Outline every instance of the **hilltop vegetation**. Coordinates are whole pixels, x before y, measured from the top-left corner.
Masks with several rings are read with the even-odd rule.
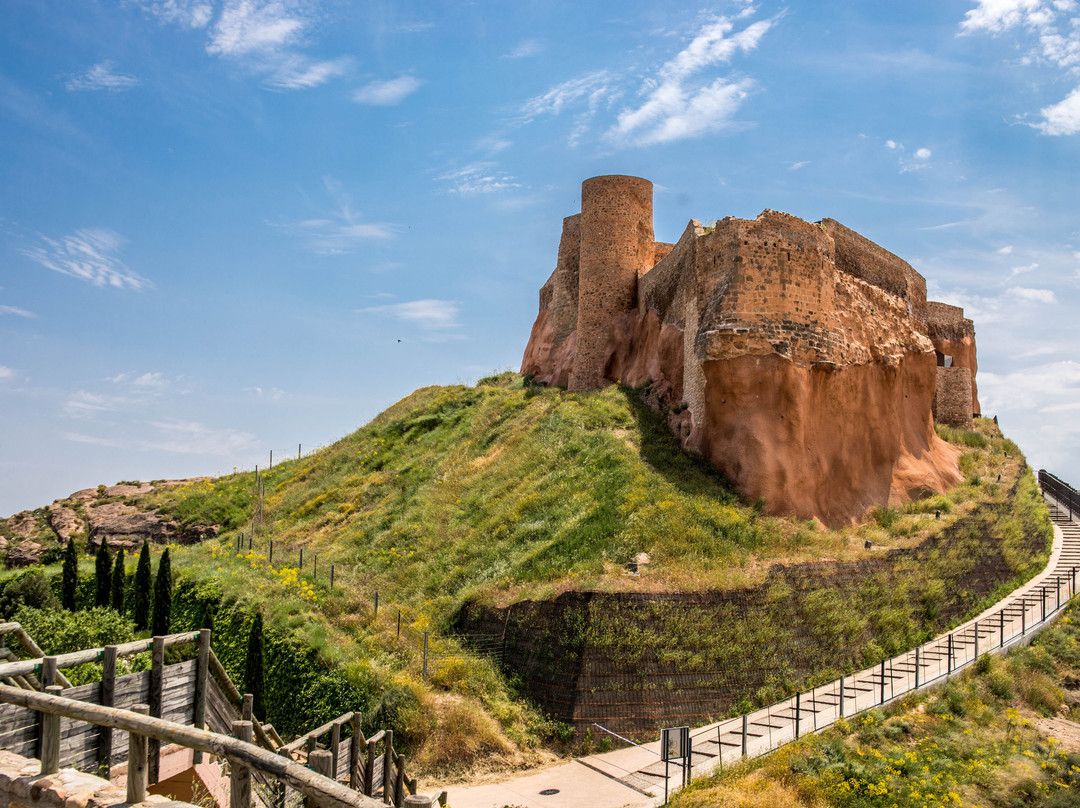
[[[336,709],[361,709],[370,725],[391,724],[419,770],[445,777],[483,767],[536,762],[569,737],[569,728],[545,718],[491,662],[465,650],[446,632],[464,603],[497,606],[572,590],[671,592],[760,585],[774,563],[858,560],[892,548],[914,547],[949,530],[986,531],[1000,537],[1016,581],[1029,576],[1043,561],[1024,547],[1046,545],[1050,522],[1017,447],[983,419],[972,433],[941,429],[942,437],[961,446],[965,483],[952,492],[899,509],[879,508],[864,526],[829,531],[818,523],[766,516],[758,504],[741,502],[713,467],[679,447],[660,416],[643,404],[636,390],[615,386],[582,395],[538,386],[509,372],[464,387],[423,387],[335,445],[260,473],[245,472],[132,497],[127,500],[188,527],[218,524],[221,534],[200,544],[172,549],[181,627],[196,627],[207,610],[236,634],[259,609],[276,641],[300,649],[328,676],[303,686],[313,696],[283,705],[292,723],[316,724]],[[422,680],[422,636],[430,630],[429,678]],[[915,598],[941,584],[920,578],[908,594]],[[884,597],[883,617],[911,610]],[[907,633],[935,623],[931,615],[904,626]],[[612,648],[625,648],[627,638],[611,634],[603,627]],[[948,552],[927,568],[947,572]],[[636,575],[627,573],[626,562],[645,558]],[[794,679],[773,684],[769,694],[798,684]],[[295,664],[284,676],[302,676]]]
[[[1073,808],[1080,805],[1080,725],[1059,720],[1080,721],[1080,608],[1074,603],[1055,625],[1044,630],[1030,647],[1015,649],[1004,657],[983,656],[974,666],[941,688],[910,696],[882,710],[877,708],[784,748],[767,757],[736,766],[695,783],[672,800],[672,808],[708,808],[726,806],[761,808],[782,805],[794,808],[889,808],[893,806],[999,806],[1003,808]]]

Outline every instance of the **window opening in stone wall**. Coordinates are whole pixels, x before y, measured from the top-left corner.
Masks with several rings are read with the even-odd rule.
[[[942,367],[954,367],[954,359],[952,356],[944,354],[942,351],[935,351],[937,362],[937,366]]]

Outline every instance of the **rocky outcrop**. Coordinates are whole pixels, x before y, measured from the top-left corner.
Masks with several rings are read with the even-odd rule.
[[[581,215],[566,218],[555,271],[540,292],[540,307],[520,369],[542,382],[585,390],[616,381],[649,388],[649,399],[670,409],[669,422],[685,447],[701,453],[725,473],[747,498],[763,499],[769,512],[816,518],[835,526],[862,518],[874,504],[899,504],[949,488],[960,481],[956,451],[936,436],[932,418],[939,364],[969,368],[972,381],[975,373],[974,328],[958,308],[926,301],[926,282],[908,263],[831,219],[812,224],[784,213],[765,211],[754,221],[726,217],[710,229],[692,220],[676,245],[658,245],[651,253],[640,245],[652,235],[651,206],[639,178],[603,177],[583,182]],[[979,410],[973,391],[968,415]],[[964,398],[957,392],[954,405],[964,410]]]
[[[186,528],[176,521],[166,519],[155,512],[143,510],[133,503],[132,497],[150,492],[159,486],[171,486],[200,481],[206,477],[187,480],[166,480],[153,483],[122,484],[83,489],[54,502],[45,509],[44,523],[40,526],[34,512],[24,511],[0,522],[11,541],[0,536],[0,549],[9,568],[28,566],[39,563],[46,544],[54,545],[41,534],[51,531],[57,543],[64,544],[71,538],[85,539],[87,549],[94,550],[103,541],[112,549],[136,550],[143,542],[192,544],[217,535],[220,527],[213,525],[199,525]],[[27,540],[36,535],[37,541]]]

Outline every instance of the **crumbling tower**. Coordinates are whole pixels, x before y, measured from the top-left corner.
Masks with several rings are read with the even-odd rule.
[[[596,389],[605,385],[608,335],[614,318],[635,308],[638,276],[651,268],[655,262],[652,220],[652,182],[642,178],[609,174],[584,180],[581,191],[579,274],[576,350],[569,382],[570,391]]]

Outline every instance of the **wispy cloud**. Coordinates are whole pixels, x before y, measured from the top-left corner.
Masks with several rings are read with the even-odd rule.
[[[415,335],[426,341],[439,341],[462,338],[461,334],[457,333],[461,326],[458,320],[460,305],[457,301],[433,299],[422,299],[406,302],[367,307],[354,310],[358,313],[388,317],[417,330],[414,332],[404,331],[405,339]]]
[[[71,77],[64,85],[70,91],[110,91],[115,92],[131,89],[140,83],[138,79],[133,76],[115,72],[111,61],[107,60],[90,67],[84,74]]]
[[[492,162],[477,162],[459,169],[453,170],[436,177],[436,180],[450,183],[450,192],[467,195],[485,193],[521,187],[521,183],[515,182],[516,178],[500,170]]]
[[[318,255],[336,255],[349,253],[368,241],[389,239],[396,236],[400,228],[390,223],[365,221],[361,211],[356,209],[349,195],[337,179],[327,176],[322,179],[325,191],[332,201],[333,208],[327,208],[323,215],[288,223],[268,223],[283,230],[302,241]]]
[[[1033,271],[1039,267],[1039,265],[1036,261],[1029,264],[1012,267],[1009,276],[1009,280],[1010,280],[1022,274],[1025,274]]]
[[[810,163],[810,161],[798,161],[790,164],[788,169],[791,171],[796,171],[801,169]]]
[[[98,436],[87,435],[82,433],[72,432],[68,431],[63,433],[63,439],[70,441],[90,445],[112,448],[121,448],[121,443],[114,440]]]
[[[38,317],[35,313],[18,307],[6,305],[0,305],[0,315],[8,314],[29,319]]]
[[[929,148],[923,147],[917,148],[909,158],[903,143],[892,139],[887,139],[884,144],[885,149],[897,153],[900,173],[905,173],[922,170],[930,166],[929,161],[933,153]]]
[[[143,8],[164,22],[177,25],[184,28],[197,29],[206,27],[211,21],[213,14],[213,5],[206,0],[142,0],[141,4]]]
[[[1080,68],[1080,4],[1073,0],[977,0],[976,7],[968,11],[960,25],[960,34],[965,35],[983,32],[995,35],[1015,29],[1023,30],[1031,39],[1023,62],[1055,67],[1073,76]],[[1042,122],[1028,124],[1045,135],[1056,136],[1072,135],[1080,132],[1080,86],[1060,102],[1041,108]]]
[[[166,396],[175,397],[190,392],[185,387],[183,378],[171,379],[161,372],[146,372],[128,371],[105,379],[109,384],[103,392],[81,389],[72,394],[61,408],[67,416],[80,419],[93,419],[104,413],[125,411],[129,412],[162,400]]]
[[[741,14],[735,18],[719,17],[706,24],[683,50],[661,66],[656,76],[646,79],[639,92],[646,98],[640,106],[622,111],[607,136],[616,141],[630,141],[640,145],[668,142],[697,136],[728,127],[737,111],[756,86],[751,78],[717,77],[710,81],[697,79],[697,75],[709,68],[730,62],[736,54],[753,51],[778,18],[756,21],[736,31],[736,25],[747,15]]]
[[[173,418],[147,422],[149,426],[157,430],[157,435],[142,439],[137,448],[149,451],[161,451],[182,454],[191,454],[217,456],[235,456],[259,447],[259,442],[254,434],[232,428],[213,428],[197,422]]]
[[[0,381],[5,381],[14,378],[15,374],[14,370],[6,366],[0,365]]]
[[[267,86],[279,89],[306,89],[316,87],[334,78],[346,74],[351,64],[351,59],[343,58],[325,61],[314,61],[297,54],[284,55],[272,74],[267,80]]]
[[[120,257],[120,252],[126,241],[120,234],[104,228],[85,228],[55,240],[41,234],[39,244],[22,250],[23,254],[42,266],[65,275],[86,281],[98,287],[109,286],[116,288],[143,289],[153,287],[152,283],[129,268]]]
[[[1053,290],[1021,287],[1011,287],[1006,292],[1021,300],[1037,303],[1050,304],[1056,303],[1056,298]]]
[[[351,96],[353,101],[363,104],[379,106],[393,106],[401,103],[406,97],[415,92],[426,82],[414,76],[404,75],[393,79],[372,81],[354,91]]]
[[[212,54],[234,57],[260,52],[277,50],[299,38],[308,20],[293,4],[276,0],[265,1],[253,0],[228,0],[211,31],[207,51]]]
[[[545,45],[540,39],[530,38],[522,41],[504,55],[504,58],[513,59],[518,59],[531,57],[542,53],[545,49]]]
[[[613,75],[605,70],[596,71],[559,83],[543,93],[531,98],[520,106],[518,123],[527,123],[542,115],[558,115],[566,109],[584,100],[591,105],[595,105],[622,92],[615,88]]]

